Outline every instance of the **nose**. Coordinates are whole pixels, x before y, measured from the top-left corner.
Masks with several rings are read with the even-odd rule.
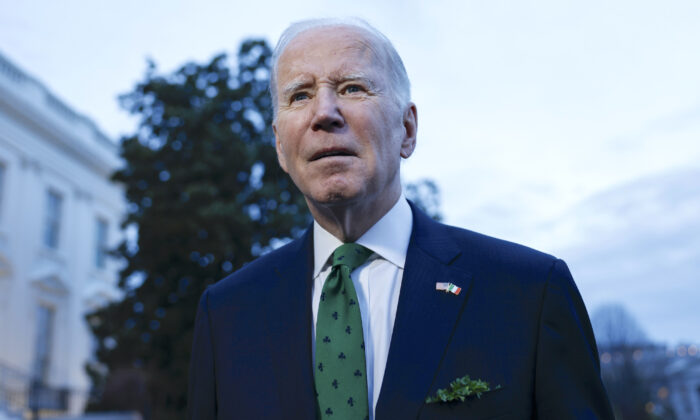
[[[314,114],[312,121],[312,129],[315,131],[333,131],[341,128],[346,124],[340,109],[340,105],[333,89],[320,89],[317,93],[315,100]]]

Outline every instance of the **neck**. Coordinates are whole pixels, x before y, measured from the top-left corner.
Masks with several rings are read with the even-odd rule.
[[[331,204],[320,204],[307,199],[309,209],[317,223],[327,231],[344,243],[354,242],[366,232],[384,216],[396,203],[401,195],[400,185],[399,188],[392,191],[390,195],[370,202],[366,200],[355,203]]]

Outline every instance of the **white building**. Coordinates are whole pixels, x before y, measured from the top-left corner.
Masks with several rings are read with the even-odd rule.
[[[108,179],[120,163],[117,144],[103,135],[89,119],[76,113],[50,93],[47,88],[15,66],[0,54],[0,418],[27,414],[31,406],[40,406],[44,412],[74,414],[82,412],[91,385],[83,367],[92,354],[93,344],[84,316],[86,312],[119,296],[116,287],[118,262],[105,256],[105,250],[117,244],[121,238],[120,223],[126,208],[122,189]]]

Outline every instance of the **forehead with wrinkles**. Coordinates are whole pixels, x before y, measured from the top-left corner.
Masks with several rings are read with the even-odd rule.
[[[332,73],[362,72],[364,67],[374,67],[378,64],[382,69],[385,62],[380,56],[373,44],[368,38],[371,34],[367,33],[360,28],[337,26],[314,28],[301,33],[288,44],[280,57],[278,67],[278,88],[282,92],[290,81],[289,77],[302,77],[305,71],[325,71],[328,64],[336,67],[326,73],[331,77],[340,77],[345,75]]]

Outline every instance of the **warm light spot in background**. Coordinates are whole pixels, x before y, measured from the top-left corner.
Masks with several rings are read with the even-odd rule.
[[[679,357],[683,357],[686,356],[687,352],[687,348],[684,346],[679,346],[677,349],[677,354]]]
[[[645,406],[645,409],[647,413],[653,413],[655,406],[652,402],[647,402]]]

